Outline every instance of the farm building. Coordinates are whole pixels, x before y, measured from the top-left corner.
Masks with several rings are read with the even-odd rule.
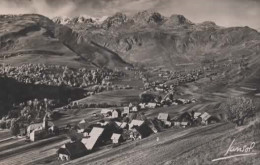
[[[67,161],[73,159],[78,158],[87,154],[88,153],[87,149],[83,143],[79,141],[75,141],[77,142],[71,142],[64,145],[60,148],[58,149],[57,154],[59,159],[63,161]]]
[[[121,134],[113,133],[113,135],[111,137],[112,142],[115,144],[117,144],[123,141],[123,138]]]
[[[82,142],[88,150],[92,150],[93,149],[95,145],[97,145],[98,142],[101,136],[104,131],[104,128],[94,127],[93,128],[89,134],[90,137],[88,138],[84,138],[83,137]]]

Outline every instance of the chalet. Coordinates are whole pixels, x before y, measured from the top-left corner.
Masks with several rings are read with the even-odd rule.
[[[117,144],[123,141],[123,138],[121,134],[113,133],[112,137],[111,135],[111,139],[113,143],[113,144]]]
[[[85,155],[88,153],[87,149],[83,143],[79,141],[75,141],[77,142],[71,142],[67,143],[60,148],[58,149],[57,154],[59,159],[63,161],[67,161],[84,156]]]
[[[94,147],[98,145],[100,138],[104,131],[104,128],[94,127],[93,128],[89,134],[90,137],[88,138],[84,138],[83,137],[82,142],[88,150],[92,150]]]

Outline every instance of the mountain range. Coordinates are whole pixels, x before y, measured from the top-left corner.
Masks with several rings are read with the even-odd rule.
[[[0,18],[1,29],[0,30],[1,46],[0,48],[2,61],[13,64],[32,62],[32,63],[39,62],[51,64],[57,64],[73,66],[105,67],[112,68],[130,66],[133,64],[139,64],[147,66],[155,66],[175,69],[181,64],[190,64],[199,65],[204,62],[213,60],[218,63],[244,58],[248,60],[249,66],[256,66],[254,69],[258,70],[260,45],[260,36],[258,31],[249,27],[222,27],[217,25],[213,22],[208,21],[200,23],[194,23],[181,15],[174,15],[166,17],[157,12],[147,11],[142,11],[132,16],[128,16],[122,13],[117,13],[111,17],[96,18],[85,16],[71,18],[63,17],[57,17],[52,20],[46,17],[34,14],[20,15],[2,15]]]
[[[259,32],[249,27],[221,27],[212,22],[208,21],[196,24],[181,15],[173,15],[169,17],[162,16],[160,13],[147,11],[142,11],[130,17],[122,13],[117,13],[114,15],[109,17],[102,22],[98,22],[91,20],[71,22],[66,25],[75,31],[83,38],[88,41],[93,41],[115,52],[127,62],[132,63],[143,63],[147,65],[153,65],[155,64],[173,68],[176,63],[181,63],[200,62],[208,58],[213,58],[217,60],[223,60],[231,57],[238,58],[249,55],[259,53],[259,41],[260,39]]]

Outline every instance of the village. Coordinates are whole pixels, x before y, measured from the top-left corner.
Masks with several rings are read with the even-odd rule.
[[[171,116],[167,113],[158,113],[156,117],[150,118],[146,116],[145,112],[148,110],[152,111],[154,109],[162,107],[170,102],[173,103],[170,107],[174,110],[174,106],[179,105],[192,104],[196,102],[196,100],[175,99],[167,96],[160,101],[156,100],[146,103],[143,102],[138,104],[129,103],[129,105],[123,107],[107,108],[97,108],[91,116],[92,120],[83,119],[75,123],[67,123],[63,126],[55,125],[55,114],[63,113],[63,109],[51,111],[48,110],[51,105],[51,101],[46,100],[37,104],[37,100],[28,103],[32,108],[42,106],[41,110],[38,110],[37,123],[27,125],[21,124],[22,119],[29,116],[32,121],[33,117],[29,110],[22,110],[22,116],[16,120],[14,119],[5,125],[9,125],[10,129],[19,128],[17,136],[21,138],[25,137],[27,142],[36,142],[57,136],[65,135],[70,140],[58,148],[56,152],[58,161],[67,161],[81,157],[92,153],[102,146],[107,146],[116,147],[129,142],[143,139],[153,134],[157,134],[168,129],[175,128],[184,129],[189,127],[193,127],[206,125],[221,122],[217,117],[213,116],[206,112],[197,112],[193,111],[189,112],[185,112],[179,115]]]
[[[201,79],[207,79],[211,82],[217,74],[214,70],[217,66],[211,66],[207,68],[189,69],[173,72],[168,70],[156,69],[149,71],[149,69],[141,70],[134,68],[126,68],[122,71],[117,71],[113,72],[105,69],[89,70],[82,68],[77,70],[65,67],[29,64],[16,67],[6,66],[2,65],[1,74],[10,77],[27,84],[33,84],[37,85],[42,84],[50,86],[66,86],[74,88],[82,88],[86,92],[85,97],[99,97],[98,94],[107,93],[115,91],[125,91],[126,99],[129,92],[136,91],[140,92],[135,94],[137,98],[133,103],[126,100],[122,103],[115,104],[107,103],[91,103],[87,101],[75,100],[68,99],[68,104],[62,105],[57,102],[57,100],[48,98],[40,99],[32,99],[13,106],[13,110],[7,115],[0,120],[0,125],[2,129],[10,129],[12,134],[28,143],[37,144],[49,139],[61,139],[66,141],[57,143],[55,150],[56,160],[61,162],[73,160],[96,152],[105,147],[115,148],[132,142],[137,141],[174,129],[180,130],[205,126],[222,122],[222,118],[214,113],[207,112],[207,109],[195,108],[200,105],[201,99],[191,95],[184,94],[179,88],[185,84],[195,82]],[[87,112],[87,115],[77,116],[77,120],[66,121],[67,116],[69,118],[79,112]],[[134,79],[140,81],[141,85],[131,87],[127,80],[128,78],[130,82]],[[127,81],[122,86],[120,81]],[[182,107],[186,110],[181,112]],[[118,81],[119,83],[113,84]]]

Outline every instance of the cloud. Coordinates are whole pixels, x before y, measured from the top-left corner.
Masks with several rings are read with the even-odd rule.
[[[187,18],[194,22],[213,21],[222,26],[249,26],[258,29],[260,28],[260,0],[0,0],[0,14],[12,14],[35,13],[41,14],[49,17],[60,16],[72,16],[83,15],[98,16],[111,15],[117,12],[123,12],[129,15],[144,10],[155,10],[167,16],[174,14],[182,14]]]

